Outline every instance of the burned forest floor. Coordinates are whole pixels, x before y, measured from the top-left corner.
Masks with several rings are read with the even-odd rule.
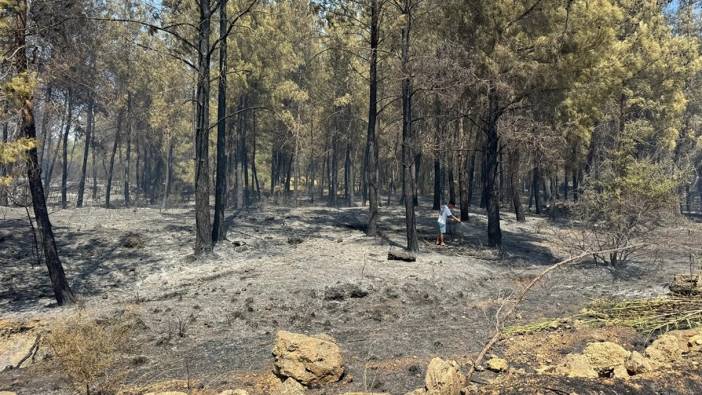
[[[332,336],[342,349],[347,373],[341,382],[308,391],[312,394],[338,394],[353,390],[402,394],[423,386],[426,364],[435,356],[467,363],[479,352],[495,328],[495,314],[504,299],[519,290],[550,265],[576,252],[577,227],[538,216],[529,216],[524,224],[516,222],[511,213],[503,214],[503,251],[486,248],[485,215],[472,212],[470,222],[454,226],[445,247],[434,246],[436,213],[423,205],[417,209],[420,250],[416,262],[387,260],[388,251],[405,245],[403,207],[381,207],[380,236],[371,239],[364,235],[366,207],[330,208],[319,204],[290,207],[267,205],[228,213],[228,240],[219,244],[211,257],[196,259],[192,256],[194,213],[192,208],[51,209],[51,217],[66,274],[80,301],[76,306],[56,308],[45,267],[37,263],[31,230],[24,208],[0,208],[0,344],[14,335],[90,317],[128,331],[119,341],[120,383],[134,393],[189,387],[202,393],[240,387],[255,395],[271,370],[271,351],[277,330]],[[653,297],[666,294],[673,275],[691,271],[691,253],[700,251],[702,224],[698,220],[682,218],[656,232],[648,246],[634,253],[628,262],[615,268],[588,260],[558,269],[537,284],[518,308],[510,324],[521,324],[576,314],[587,304],[598,299]],[[552,330],[499,341],[492,353],[504,356],[524,373],[499,382],[496,373],[481,369],[473,378],[476,391],[566,393],[637,393],[667,389],[671,393],[702,393],[702,359],[695,363],[644,379],[639,384],[607,379],[585,380],[536,375],[539,365],[554,360],[593,339],[618,339],[632,349],[645,347],[647,336],[627,328],[584,328],[554,326]],[[0,372],[0,389],[25,394],[72,394],[76,389],[48,348],[45,358],[33,358],[21,368]]]

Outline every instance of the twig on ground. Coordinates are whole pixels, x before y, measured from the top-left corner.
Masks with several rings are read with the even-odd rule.
[[[13,367],[19,369],[24,362],[34,355],[37,351],[39,347],[39,344],[41,336],[40,335],[36,335],[35,340],[33,344],[30,348],[26,355]]]
[[[502,333],[502,323],[506,321],[516,309],[516,308],[524,299],[526,295],[536,283],[540,281],[546,275],[557,268],[595,254],[605,254],[637,248],[645,246],[642,244],[628,246],[605,250],[585,252],[554,264],[546,269],[533,279],[519,294],[510,307],[500,319],[500,315],[504,307],[510,302],[511,297],[504,301],[496,313],[495,332],[485,345],[472,364],[466,377],[470,380],[476,368],[482,361],[487,353],[499,339]]]

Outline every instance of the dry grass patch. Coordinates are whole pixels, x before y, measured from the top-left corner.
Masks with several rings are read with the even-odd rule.
[[[62,321],[52,327],[47,337],[48,342],[55,357],[61,368],[74,384],[77,390],[88,395],[105,395],[117,393],[126,375],[126,364],[122,362],[121,354],[125,347],[128,337],[128,330],[123,327],[112,327],[103,325],[95,320],[80,315]]]

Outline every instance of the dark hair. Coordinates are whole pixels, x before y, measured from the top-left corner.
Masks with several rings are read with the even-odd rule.
[[[454,205],[455,207],[455,201],[451,200],[452,201],[449,201],[448,205]]]

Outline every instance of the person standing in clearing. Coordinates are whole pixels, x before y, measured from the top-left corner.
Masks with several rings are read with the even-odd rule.
[[[449,219],[460,223],[460,219],[453,215],[451,209],[455,209],[455,202],[451,201],[446,205],[441,206],[439,215],[437,220],[437,224],[439,229],[439,233],[437,237],[436,244],[440,246],[445,246],[444,240],[444,236],[446,232],[447,227],[447,223]]]

